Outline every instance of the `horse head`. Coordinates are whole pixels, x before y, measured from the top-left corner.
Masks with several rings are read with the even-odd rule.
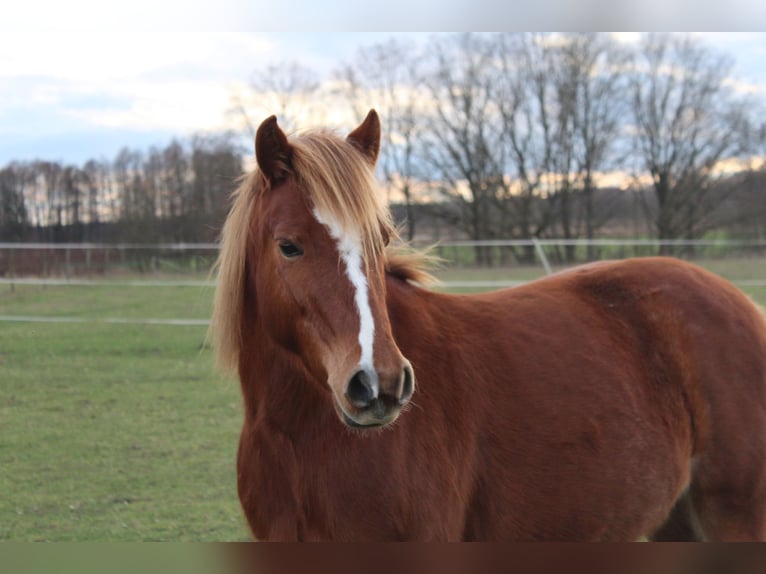
[[[375,190],[374,170],[380,143],[380,123],[373,109],[361,125],[344,139],[327,132],[308,134],[289,141],[273,116],[264,121],[257,130],[255,146],[259,177],[248,234],[248,271],[256,296],[256,313],[261,337],[268,337],[280,348],[302,364],[314,380],[330,390],[338,417],[351,428],[378,427],[393,422],[414,392],[413,370],[395,343],[386,307],[385,246],[394,231],[388,211],[381,206]]]

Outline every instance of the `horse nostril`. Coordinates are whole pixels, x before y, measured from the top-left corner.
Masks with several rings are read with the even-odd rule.
[[[401,394],[398,400],[400,405],[404,405],[411,397],[414,391],[414,378],[411,366],[407,363],[403,369],[403,378]]]
[[[367,374],[360,370],[352,377],[347,386],[345,392],[346,396],[351,403],[358,408],[367,408],[376,399],[376,395]]]

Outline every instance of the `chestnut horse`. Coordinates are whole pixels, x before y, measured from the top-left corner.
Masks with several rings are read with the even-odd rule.
[[[379,150],[380,124],[374,111],[345,139],[321,129],[288,139],[272,116],[259,126],[255,142],[257,169],[242,181],[223,231],[212,327],[220,364],[238,372],[244,401],[244,421],[237,458],[239,496],[253,535],[260,540],[623,540],[701,537],[718,540],[762,540],[766,538],[766,325],[757,307],[730,283],[695,266],[669,258],[649,258],[587,265],[514,288],[478,295],[443,294],[422,287],[426,275],[416,257],[397,255],[386,244],[395,234],[389,213],[377,197],[373,170]]]

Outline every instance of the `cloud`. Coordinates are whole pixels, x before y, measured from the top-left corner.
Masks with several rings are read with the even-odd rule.
[[[104,82],[116,79],[134,78],[160,71],[185,66],[205,73],[230,74],[243,72],[256,66],[258,61],[268,56],[275,47],[274,43],[262,35],[234,33],[131,33],[123,32],[88,32],[56,31],[43,34],[4,33],[0,38],[0,78],[38,76],[84,82],[98,80]]]
[[[15,29],[21,24],[32,30],[66,29],[77,32],[99,29],[127,29],[135,31],[137,43],[141,32],[149,30],[163,32],[171,31],[250,30],[267,31],[292,30],[297,32],[367,30],[453,31],[554,29],[561,30],[653,29],[669,30],[732,29],[757,29],[763,27],[766,5],[762,0],[647,0],[643,2],[604,0],[544,0],[524,3],[493,0],[457,0],[448,4],[435,0],[390,0],[386,2],[366,3],[353,0],[266,2],[259,0],[219,0],[215,2],[200,0],[133,0],[116,4],[99,0],[26,0],[19,2],[7,2],[3,9],[3,27]]]
[[[202,0],[134,0],[117,4],[100,0],[68,0],[64,2],[53,0],[25,0],[6,4],[3,9],[3,18],[13,29],[26,28],[32,30],[64,30],[73,34],[98,30],[130,30],[137,44],[141,41],[142,32],[149,31],[165,32],[177,30],[195,31],[226,30],[242,30],[245,26],[241,19],[242,9],[251,3],[244,0],[221,0],[213,3]]]
[[[84,123],[94,126],[112,128],[129,128],[135,130],[172,130],[182,133],[187,133],[198,130],[212,130],[231,127],[225,115],[231,95],[231,85],[199,81],[181,81],[158,83],[142,81],[125,81],[116,83],[106,88],[99,88],[98,93],[113,98],[113,101],[128,101],[128,105],[106,105],[106,100],[99,101],[94,107],[77,109],[67,106],[63,113],[80,120]]]
[[[14,131],[13,117],[29,118],[42,112],[47,116],[58,114],[67,126],[76,120],[81,126],[159,130],[191,131],[227,127],[225,114],[232,90],[249,76],[253,67],[274,51],[274,43],[262,36],[243,34],[142,34],[139,42],[129,33],[113,34],[96,33],[78,34],[58,32],[44,35],[0,35],[0,53],[11,55],[0,59],[0,118],[7,119],[3,131]]]

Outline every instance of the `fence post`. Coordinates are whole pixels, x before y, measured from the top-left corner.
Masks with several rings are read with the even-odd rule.
[[[543,266],[547,275],[551,275],[552,271],[551,267],[542,247],[541,243],[537,237],[532,237],[532,241]]]
[[[11,279],[10,288],[11,293],[15,293],[15,285],[13,281],[15,274],[15,249],[11,248],[9,258],[9,274]]]
[[[49,269],[48,254],[48,249],[42,249],[41,251],[43,263],[43,277],[47,279],[50,275]],[[43,289],[47,289],[47,286],[44,282]]]

